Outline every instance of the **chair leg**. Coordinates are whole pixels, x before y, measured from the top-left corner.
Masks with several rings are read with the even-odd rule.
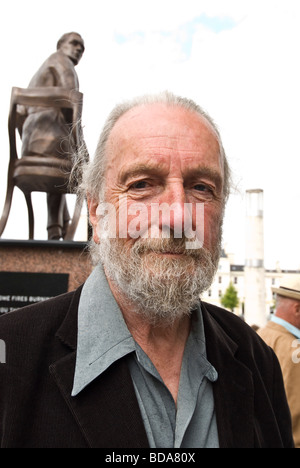
[[[83,201],[81,197],[77,195],[76,202],[74,212],[71,223],[70,224],[65,235],[64,240],[72,241],[74,238],[75,234],[78,224],[82,209]]]
[[[28,214],[29,230],[29,238],[31,241],[34,237],[34,216],[32,202],[31,198],[31,194],[30,192],[25,194],[24,193],[26,201],[28,210]]]
[[[0,219],[0,237],[1,237],[3,233],[7,223],[11,207],[14,188],[14,184],[11,180],[11,182],[8,182],[7,191],[5,202],[2,215]]]

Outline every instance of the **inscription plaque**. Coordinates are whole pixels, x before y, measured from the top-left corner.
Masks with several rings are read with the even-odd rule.
[[[68,291],[69,274],[39,273],[15,272],[0,272],[0,314],[10,312],[21,307],[48,299],[64,293]]]

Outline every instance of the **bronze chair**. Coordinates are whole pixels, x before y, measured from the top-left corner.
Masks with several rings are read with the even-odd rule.
[[[71,127],[72,137],[75,144],[75,152],[81,143],[80,136],[80,126],[83,94],[78,91],[55,87],[31,88],[25,89],[14,87],[12,91],[8,125],[10,149],[10,156],[7,181],[7,189],[4,207],[0,222],[0,238],[6,226],[10,211],[15,185],[23,192],[27,203],[29,226],[29,239],[34,239],[34,216],[31,196],[31,192],[59,193],[63,194],[72,193],[69,183],[69,178],[74,162],[72,157],[62,158],[48,156],[44,157],[35,155],[19,158],[17,153],[16,130],[18,125],[17,118],[17,105],[32,107],[46,107],[66,109],[72,109],[72,123]],[[83,203],[81,197],[77,196],[73,216],[67,230],[64,240],[73,240],[80,216]]]

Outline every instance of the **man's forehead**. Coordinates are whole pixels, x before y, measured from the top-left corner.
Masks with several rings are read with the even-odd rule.
[[[179,106],[149,105],[134,108],[124,114],[117,122],[111,133],[107,143],[108,164],[113,166],[116,172],[122,172],[122,167],[128,175],[128,169],[138,163],[144,166],[156,166],[161,168],[166,167],[169,171],[169,166],[177,160],[183,167],[187,165],[191,167],[199,165],[199,161],[206,166],[221,167],[222,161],[220,143],[216,133],[207,120],[195,111],[190,111]]]
[[[202,115],[193,110],[187,109],[178,105],[169,105],[165,103],[153,103],[145,105],[139,105],[127,111],[118,119],[113,128],[110,137],[125,140],[132,135],[139,137],[145,137],[176,138],[208,138],[220,141],[216,131],[209,121]]]

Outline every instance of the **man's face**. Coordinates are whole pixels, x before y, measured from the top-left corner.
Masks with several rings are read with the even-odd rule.
[[[60,48],[61,51],[70,58],[75,65],[77,65],[81,59],[84,51],[84,44],[82,39],[79,35],[75,34],[71,34],[67,39],[68,40],[64,41]]]
[[[172,231],[184,229],[184,223],[190,223],[192,228],[196,231],[196,206],[201,205],[204,210],[204,241],[203,246],[209,249],[214,246],[217,238],[216,227],[222,215],[223,203],[223,162],[217,137],[209,123],[197,114],[178,107],[169,107],[159,104],[134,108],[119,119],[112,131],[107,146],[109,160],[106,172],[106,184],[105,201],[115,206],[118,220],[120,210],[128,212],[127,220],[128,232],[136,213],[136,206],[141,203],[145,218],[140,234],[150,237],[151,221],[154,206],[173,206],[169,216],[161,215],[157,228],[161,232],[167,227]],[[129,235],[124,241],[130,246],[137,240]],[[184,206],[190,206],[190,219],[187,219],[188,213]],[[117,237],[120,227],[117,222]]]
[[[114,221],[116,239],[105,243],[102,239],[102,256],[106,256],[104,267],[111,265],[110,274],[119,275],[119,283],[124,282],[129,292],[129,283],[133,283],[133,298],[142,290],[141,296],[146,297],[146,292],[152,291],[148,299],[153,301],[153,295],[161,287],[168,287],[172,284],[172,293],[165,294],[165,290],[161,290],[157,297],[189,294],[186,289],[190,279],[197,277],[193,293],[195,297],[210,285],[218,260],[224,203],[223,196],[223,183],[224,177],[223,162],[217,137],[211,125],[203,118],[197,114],[178,107],[171,107],[161,104],[152,104],[145,107],[139,106],[129,111],[120,118],[113,128],[107,143],[107,159],[105,194],[105,202],[113,206],[116,219]],[[185,222],[197,233],[200,227],[203,248],[195,252],[186,250],[184,230]],[[99,243],[99,233],[103,226],[96,215],[96,203],[90,201],[90,217],[94,227],[94,240]],[[152,238],[153,220],[153,207],[162,206],[172,207],[171,211],[162,212],[155,222],[155,239]],[[197,217],[197,206],[201,206],[203,213],[200,226]],[[132,225],[139,230],[140,236],[132,235]],[[162,310],[163,304],[158,301],[153,308]],[[166,230],[170,233],[170,239],[163,239]],[[182,231],[182,239],[177,239],[175,233]],[[126,232],[124,236],[124,217],[126,221]],[[176,307],[169,302],[168,308]],[[180,289],[183,283],[185,292]],[[184,209],[188,203],[189,210]],[[141,210],[136,212],[140,204]],[[179,309],[183,307],[181,302]]]

